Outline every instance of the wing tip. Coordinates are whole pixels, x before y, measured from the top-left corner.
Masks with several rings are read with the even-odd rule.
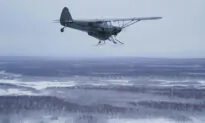
[[[156,19],[163,19],[163,17],[156,17]]]

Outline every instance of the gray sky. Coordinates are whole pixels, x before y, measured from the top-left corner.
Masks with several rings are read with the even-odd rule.
[[[84,1],[80,0],[0,0],[0,13],[1,17],[0,24],[0,36],[1,40],[0,47],[0,55],[8,56],[12,55],[35,56],[49,56],[72,57],[84,57],[107,56],[128,56],[151,57],[174,57],[178,58],[197,57],[205,57],[205,23],[205,0],[125,0],[88,0]],[[99,41],[89,36],[85,33],[67,28],[63,34],[60,33],[61,26],[58,24],[52,23],[54,20],[59,18],[61,10],[65,5],[69,8],[74,19],[84,19],[107,18],[139,17],[162,16],[163,20],[140,22],[120,33],[118,37],[126,45],[120,46],[115,46],[111,43],[101,47],[92,46]]]

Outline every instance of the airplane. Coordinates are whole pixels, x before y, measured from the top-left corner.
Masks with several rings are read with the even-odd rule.
[[[74,20],[71,15],[68,8],[66,7],[64,7],[61,13],[60,20],[56,20],[53,22],[59,23],[64,27],[59,30],[64,33],[64,29],[68,27],[69,28],[75,29],[88,33],[88,35],[93,37],[99,40],[98,44],[97,45],[105,44],[105,41],[110,41],[115,44],[121,43],[119,44],[125,44],[122,42],[115,38],[122,30],[140,21],[149,20],[153,20],[162,19],[162,17],[147,17],[135,18],[137,17],[132,18],[128,18],[112,19],[105,19],[87,20]],[[118,21],[118,25],[116,26],[112,23],[117,23]]]

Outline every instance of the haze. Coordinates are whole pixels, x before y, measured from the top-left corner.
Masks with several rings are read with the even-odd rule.
[[[0,56],[42,56],[65,57],[86,57],[125,56],[148,57],[185,58],[200,58],[205,57],[205,25],[204,27],[205,17],[204,13],[205,11],[205,0],[173,0],[169,1],[159,0],[112,0],[90,0],[86,1],[78,0],[31,0],[20,0],[16,1],[10,0],[0,0],[0,16],[1,14],[0,33],[1,40],[0,49]],[[92,46],[98,42],[98,40],[87,35],[86,33],[66,28],[64,33],[60,33],[61,26],[59,24],[53,23],[53,20],[59,19],[61,11],[64,6],[68,7],[74,19],[120,18],[135,17],[139,17],[160,16],[164,18],[161,20],[140,22],[121,32],[117,38],[126,44],[125,45],[119,46],[114,46],[111,42],[101,47]]]

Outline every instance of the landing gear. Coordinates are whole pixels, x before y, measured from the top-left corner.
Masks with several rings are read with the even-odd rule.
[[[115,44],[120,44],[118,43],[123,44],[124,44],[124,43],[120,41],[113,36],[111,36],[108,40]],[[98,46],[103,45],[106,43],[106,40],[99,40],[99,42],[94,46]]]
[[[113,36],[111,36],[108,40],[114,43],[115,44],[119,44],[117,43],[123,44],[124,44],[124,43],[120,41]]]
[[[102,43],[101,42],[103,41],[99,40],[98,45]]]
[[[118,39],[114,39],[121,44],[125,44],[124,43],[118,40]]]
[[[60,31],[63,32],[64,32],[64,28],[66,27],[63,27],[63,29],[62,27]]]
[[[98,44],[96,46],[102,45],[106,43],[105,42],[104,40],[99,40]],[[103,43],[102,44],[102,42],[103,42]]]

